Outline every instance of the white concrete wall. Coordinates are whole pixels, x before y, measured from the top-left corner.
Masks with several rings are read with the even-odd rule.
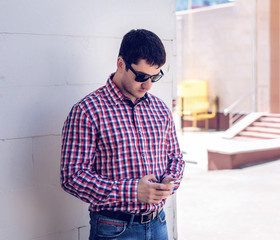
[[[1,162],[0,177],[0,239],[7,240],[73,240],[84,240],[88,239],[89,221],[87,205],[61,190],[59,182],[60,150],[60,142],[62,125],[72,105],[88,93],[105,84],[110,73],[115,71],[118,51],[122,36],[133,28],[144,28],[154,31],[162,38],[168,54],[167,63],[164,69],[166,75],[162,81],[155,85],[152,91],[167,102],[170,107],[176,87],[175,78],[175,0],[144,0],[140,1],[122,0],[84,0],[80,1],[68,0],[54,1],[32,0],[17,0],[5,1],[1,0],[0,5],[0,157]],[[174,221],[175,199],[171,199],[166,207],[169,222],[170,240],[176,237]]]
[[[257,95],[257,111],[269,111],[269,80],[270,76],[269,35],[269,1],[256,1],[256,14],[254,14],[253,0],[236,0],[234,4],[223,5],[229,7],[211,7],[206,10],[199,9],[191,14],[179,15],[177,17],[178,59],[178,82],[185,79],[197,79],[209,81],[210,94],[219,96],[220,100],[220,110],[222,111],[236,100],[253,89],[254,85],[258,86]],[[253,77],[253,67],[254,63],[253,52],[253,38],[256,37],[256,78]],[[252,98],[249,98],[238,110],[252,110],[251,104]],[[256,21],[256,32],[254,29],[254,21]]]

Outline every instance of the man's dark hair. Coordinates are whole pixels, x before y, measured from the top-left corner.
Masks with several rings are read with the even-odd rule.
[[[157,35],[150,31],[143,29],[138,29],[136,30],[132,30],[127,33],[123,38],[120,49],[119,54],[124,60],[130,64],[137,64],[142,59],[146,60],[147,63],[152,66],[156,65],[160,67],[165,64],[166,58],[166,53],[163,45],[161,41]]]

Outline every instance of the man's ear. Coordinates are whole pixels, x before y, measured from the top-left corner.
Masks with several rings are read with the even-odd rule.
[[[126,71],[126,66],[124,60],[123,61],[122,57],[118,57],[117,62],[117,71],[121,73],[125,71]]]

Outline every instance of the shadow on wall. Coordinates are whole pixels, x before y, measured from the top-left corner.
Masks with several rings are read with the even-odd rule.
[[[38,80],[38,85],[20,87],[22,96],[12,103],[20,105],[22,109],[19,115],[12,115],[8,118],[20,117],[17,121],[17,125],[8,126],[14,129],[13,134],[19,131],[21,135],[28,136],[9,140],[0,141],[0,151],[4,160],[4,166],[1,170],[0,196],[1,200],[1,212],[3,217],[0,221],[0,239],[31,239],[38,240],[69,239],[79,235],[83,230],[85,236],[88,235],[88,205],[64,192],[60,186],[60,164],[61,132],[63,123],[73,104],[97,87],[95,84],[68,85],[68,81],[79,82],[78,75],[82,76],[80,66],[82,56],[74,54],[75,48],[71,48],[72,54],[67,55],[66,52],[54,52],[50,53],[43,49],[44,53],[40,53],[40,56],[59,56],[49,64],[47,58],[41,62],[47,63],[40,70],[45,73],[44,79]],[[61,60],[66,59],[71,55],[72,57],[66,61]]]
[[[34,173],[34,181],[35,185],[34,192],[34,226],[33,236],[39,239],[44,236],[60,239],[72,238],[79,235],[81,230],[88,231],[88,224],[89,220],[88,213],[88,204],[87,204],[63,191],[60,186],[60,169],[61,133],[63,124],[73,104],[80,100],[82,97],[92,91],[91,85],[81,84],[75,85],[83,74],[81,65],[84,60],[79,51],[72,46],[68,49],[64,49],[59,53],[55,51],[47,56],[50,58],[54,55],[58,56],[54,62],[54,58],[49,66],[50,77],[58,80],[59,85],[49,86],[39,89],[42,91],[37,93],[38,102],[35,101],[33,108],[37,110],[33,115],[34,120],[39,123],[38,126],[47,130],[50,134],[32,138]],[[61,80],[62,76],[65,82],[60,85]]]

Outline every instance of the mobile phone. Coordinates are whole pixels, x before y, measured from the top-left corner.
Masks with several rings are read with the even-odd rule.
[[[179,179],[174,180],[163,184],[171,184],[178,183],[182,180]]]

